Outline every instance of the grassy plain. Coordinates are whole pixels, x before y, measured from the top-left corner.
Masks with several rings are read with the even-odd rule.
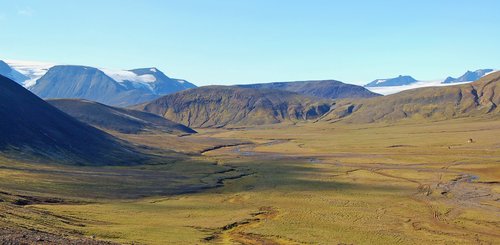
[[[0,197],[7,201],[20,195],[60,197],[66,201],[59,203],[40,202],[22,206],[4,202],[0,204],[3,211],[1,220],[4,225],[19,226],[70,236],[84,235],[122,243],[147,244],[190,244],[211,243],[236,244],[500,244],[500,138],[500,123],[496,120],[469,119],[401,124],[347,124],[323,122],[234,129],[197,129],[200,135],[180,137],[156,135],[131,136],[118,135],[138,144],[175,150],[190,154],[190,158],[144,166],[83,169],[65,167],[62,174],[30,170],[42,168],[62,168],[53,166],[18,165],[14,162],[3,161],[0,170],[0,189],[8,193]],[[83,177],[74,178],[69,173],[81,170]],[[254,144],[237,145],[246,141]],[[205,152],[199,157],[195,152]],[[467,143],[470,137],[475,143]],[[201,184],[207,188],[197,188]]]

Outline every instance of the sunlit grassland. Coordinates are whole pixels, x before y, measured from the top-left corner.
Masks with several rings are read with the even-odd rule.
[[[13,212],[27,213],[28,219],[9,214],[4,219],[45,230],[67,234],[73,233],[126,243],[164,244],[235,243],[241,242],[259,244],[266,240],[279,243],[360,244],[442,244],[499,243],[497,232],[500,222],[498,201],[494,200],[499,194],[498,182],[500,178],[500,125],[497,121],[461,119],[448,121],[392,125],[383,124],[355,125],[322,122],[292,125],[278,125],[234,130],[216,129],[200,129],[200,135],[174,138],[163,136],[136,137],[133,141],[151,146],[157,144],[166,147],[177,142],[195,152],[210,146],[210,142],[222,143],[251,141],[256,144],[222,148],[188,160],[180,160],[174,164],[108,168],[131,177],[102,179],[92,175],[80,178],[49,175],[5,168],[0,170],[0,187],[5,190],[26,191],[33,188],[38,192],[64,196],[73,193],[74,198],[93,191],[110,195],[84,199],[91,202],[12,207]],[[212,183],[224,176],[236,176],[241,178],[223,180],[223,187],[200,190],[196,193],[175,194],[176,189],[203,182]],[[135,176],[136,171],[146,171],[150,176],[143,178]],[[80,170],[87,173],[108,171],[104,169]],[[459,180],[471,176],[480,177],[469,182]],[[130,195],[126,190],[144,195],[144,197]],[[216,174],[229,168],[234,171]],[[117,193],[127,193],[127,199]],[[467,142],[470,137],[475,143]]]

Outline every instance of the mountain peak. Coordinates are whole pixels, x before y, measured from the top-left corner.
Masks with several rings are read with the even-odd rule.
[[[307,96],[332,99],[351,98],[366,98],[379,96],[379,94],[374,93],[361,86],[343,83],[335,80],[310,80],[306,81],[281,82],[263,83],[258,84],[236,85],[240,87],[262,89],[274,89],[295,92]]]
[[[190,88],[197,87],[191,83],[190,83],[185,80],[174,79],[167,76],[162,71],[155,67],[148,68],[141,68],[129,70],[131,72],[141,77],[149,76],[155,79],[150,85],[150,87],[153,92],[158,95],[164,95],[184,90]]]
[[[457,78],[449,77],[443,81],[443,84],[457,83],[466,82],[470,82],[475,81],[488,74],[494,71],[493,69],[479,69],[475,71],[473,71],[467,70],[463,75]]]
[[[177,93],[164,96],[154,101],[135,107],[138,109],[166,117],[175,122],[194,127],[215,127],[257,125],[270,124],[288,121],[293,122],[313,119],[317,119],[329,111],[332,106],[332,101],[309,97],[304,96],[294,92],[271,89],[263,89],[247,88],[232,86],[206,86],[187,90]]]
[[[161,70],[156,67],[145,67],[141,68],[137,68],[128,70],[129,71],[140,73],[164,73]]]
[[[42,98],[73,98],[94,100],[103,103],[118,106],[125,106],[140,103],[157,98],[162,95],[176,92],[197,86],[184,80],[171,79],[155,66],[129,70],[119,70],[77,65],[58,65],[54,63],[31,61],[5,60],[5,62],[0,60],[0,74],[20,84]]]
[[[364,86],[367,87],[374,87],[393,86],[399,86],[411,84],[415,82],[417,82],[418,81],[411,76],[407,75],[399,75],[398,77],[385,79],[377,79]]]

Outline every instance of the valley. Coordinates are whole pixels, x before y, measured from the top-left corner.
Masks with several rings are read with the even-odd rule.
[[[3,201],[0,206],[9,213],[1,220],[10,226],[37,230],[61,235],[123,243],[146,244],[183,243],[264,244],[386,244],[471,243],[496,244],[500,239],[497,233],[500,218],[498,214],[500,159],[500,150],[496,137],[500,132],[500,126],[494,119],[459,119],[424,123],[372,124],[348,124],[327,122],[267,125],[234,129],[197,129],[198,134],[180,137],[161,134],[129,135],[114,133],[117,137],[139,144],[177,151],[181,149],[192,157],[186,158],[184,154],[176,161],[133,167],[77,168],[69,167],[56,170],[49,165],[23,165],[15,168],[2,161],[0,189],[16,194],[61,198],[66,201],[56,203],[36,202],[22,206]],[[473,137],[474,143],[466,142]]]
[[[188,245],[192,244],[259,245],[500,245],[500,37],[498,30],[500,1],[488,0],[464,1],[264,1],[186,1],[172,0],[114,1],[43,1],[0,1],[0,189],[0,245]]]

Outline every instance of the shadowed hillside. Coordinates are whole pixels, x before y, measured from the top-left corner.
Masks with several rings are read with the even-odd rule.
[[[27,157],[64,163],[92,165],[132,164],[136,161],[141,160],[142,156],[110,135],[77,120],[55,108],[33,94],[15,82],[0,75],[0,149],[1,153],[10,157],[21,158]]]
[[[330,99],[355,98],[368,98],[375,97],[380,95],[372,92],[365,88],[364,87],[350,84],[346,84],[335,80],[321,80],[317,81],[307,81],[285,82],[280,82],[256,84],[238,85],[240,87],[262,89],[275,89],[295,92],[304,95]]]
[[[277,90],[254,89],[225,86],[208,86],[188,90],[165,96],[151,102],[136,107],[136,108],[162,116],[176,122],[192,127],[213,127],[257,125],[276,123],[287,121],[293,121],[313,119],[317,118],[329,111],[332,104],[332,101],[322,101],[317,99],[305,97],[296,93]]]
[[[468,84],[443,87],[429,87],[410,90],[387,96],[357,101],[351,102],[345,102],[330,113],[325,119],[336,119],[346,117],[344,121],[356,123],[367,123],[381,121],[385,121],[390,122],[405,119],[420,119],[441,120],[454,118],[498,114],[500,101],[500,71],[486,76],[475,82]]]
[[[154,131],[158,131],[175,134],[180,134],[195,133],[197,132],[181,124],[176,123],[154,114],[133,110],[108,106],[106,105],[91,101],[72,99],[59,99],[55,100],[48,100],[49,103],[59,109],[77,119],[90,125],[108,130],[111,130],[123,133],[130,133],[134,134],[143,132]]]

